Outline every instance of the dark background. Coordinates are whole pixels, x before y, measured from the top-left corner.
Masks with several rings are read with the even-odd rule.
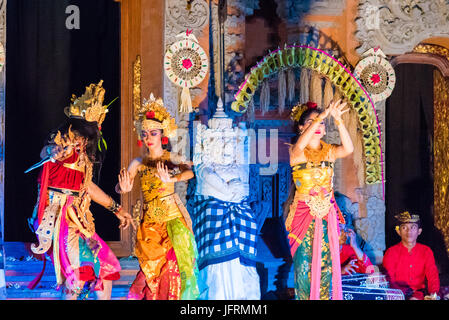
[[[5,186],[5,241],[31,242],[37,240],[27,225],[27,218],[31,216],[37,197],[37,178],[39,169],[23,174],[26,169],[41,159],[39,155],[49,131],[57,126],[66,119],[63,109],[69,105],[72,93],[80,97],[89,84],[104,80],[103,86],[106,90],[104,103],[107,104],[120,94],[120,4],[110,0],[41,0],[37,1],[23,0],[16,0],[7,2],[7,36],[6,99]],[[121,200],[114,190],[120,166],[120,98],[111,105],[101,129],[108,146],[98,185],[116,200]],[[94,203],[91,208],[96,222],[97,233],[105,240],[120,240],[118,221],[109,211]],[[80,29],[66,29],[66,19],[71,15],[65,12],[68,5],[77,5],[80,11]]]
[[[423,230],[417,241],[431,247],[434,252],[436,262],[443,274],[449,272],[449,259],[445,249],[444,239],[440,231],[434,226],[433,211],[434,192],[433,181],[433,126],[434,116],[433,103],[434,66],[421,64],[401,64],[395,67],[396,77],[396,84],[392,94],[386,103],[386,242],[387,248],[399,242],[400,238],[395,231],[395,215],[407,210],[411,213],[420,215]]]

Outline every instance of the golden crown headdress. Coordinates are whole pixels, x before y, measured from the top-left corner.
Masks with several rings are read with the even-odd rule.
[[[170,114],[164,106],[161,98],[156,99],[151,92],[149,99],[144,99],[142,104],[134,110],[134,126],[140,141],[142,138],[142,131],[148,131],[156,129],[160,129],[163,130],[163,135],[169,138],[173,138],[177,130],[177,126],[174,118],[172,118]]]
[[[415,223],[419,222],[420,218],[419,215],[413,214],[411,214],[407,211],[406,211],[394,216],[395,217],[399,224],[410,223]]]
[[[290,116],[293,121],[299,121],[299,120],[304,112],[308,109],[315,109],[317,108],[317,104],[309,101],[310,102],[308,102],[304,104],[299,104],[293,107],[292,111]]]
[[[102,86],[104,80],[100,80],[98,84],[91,84],[87,86],[85,92],[82,96],[78,97],[74,94],[72,94],[71,102],[70,106],[66,107],[64,110],[65,114],[69,117],[80,118],[84,119],[90,122],[96,121],[100,127],[105,118],[106,114],[108,111],[107,106],[103,106],[105,90]]]

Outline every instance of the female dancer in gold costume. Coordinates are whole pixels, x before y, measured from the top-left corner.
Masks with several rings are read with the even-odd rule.
[[[338,220],[344,221],[338,208],[333,195],[333,166],[335,159],[347,156],[353,152],[353,144],[341,118],[342,114],[350,109],[343,110],[346,104],[339,101],[331,103],[326,110],[322,111],[316,107],[315,103],[309,103],[295,107],[292,112],[292,118],[295,122],[295,127],[298,131],[299,136],[295,144],[290,147],[290,159],[296,191],[286,222],[290,247],[294,263],[295,285],[296,298],[301,300],[308,299],[314,300],[331,298],[337,300],[342,299],[341,284],[341,274],[339,256],[339,234]],[[342,145],[330,145],[321,140],[326,133],[326,129],[324,121],[328,115],[332,116],[338,128]]]
[[[173,136],[177,128],[175,121],[166,110],[161,99],[155,100],[152,94],[149,100],[145,100],[140,109],[135,115],[134,124],[139,136],[139,146],[143,143],[145,148],[143,157],[132,160],[127,170],[123,169],[119,176],[119,182],[115,189],[121,194],[132,190],[134,178],[139,175],[143,199],[143,218],[137,232],[136,254],[140,265],[140,269],[129,291],[128,299],[164,300],[191,299],[196,299],[199,294],[197,283],[198,269],[196,263],[197,251],[189,215],[183,204],[174,190],[175,182],[188,180],[194,176],[189,163],[178,156],[167,151],[164,147],[168,145],[168,138]]]

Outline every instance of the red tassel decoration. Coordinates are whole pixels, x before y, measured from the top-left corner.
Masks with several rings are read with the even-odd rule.
[[[168,144],[169,141],[167,137],[166,138],[165,136],[161,138],[161,143],[164,145]]]
[[[138,147],[142,147],[143,145],[143,144],[142,140],[138,140],[137,143]]]

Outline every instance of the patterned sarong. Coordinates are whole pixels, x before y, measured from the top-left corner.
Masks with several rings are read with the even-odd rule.
[[[200,270],[208,265],[229,261],[239,257],[241,265],[256,266],[256,244],[257,226],[254,214],[250,207],[246,201],[239,203],[225,202],[210,196],[201,196],[197,195],[194,197],[193,222],[193,228],[198,248],[198,266]]]

